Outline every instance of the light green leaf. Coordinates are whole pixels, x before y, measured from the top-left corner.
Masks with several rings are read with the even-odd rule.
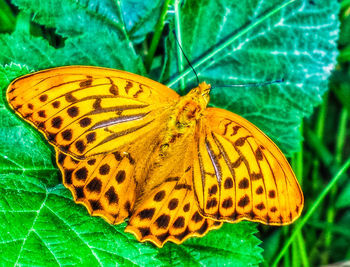
[[[262,259],[261,253],[262,249],[258,247],[261,241],[252,235],[257,232],[255,225],[249,222],[243,222],[238,224],[225,224],[220,230],[211,232],[201,239],[191,239],[187,241],[181,247],[171,244],[167,245],[160,251],[159,256],[163,261],[171,263],[168,265],[193,266],[258,266]]]
[[[159,17],[163,3],[163,1],[159,0],[147,0],[143,1],[135,0],[121,0],[122,12],[126,28],[130,37],[134,42],[138,43],[145,40],[147,34],[153,31]]]
[[[160,264],[159,260],[155,259],[157,252],[156,248],[150,245],[145,245],[138,242],[131,236],[122,232],[125,225],[111,226],[100,218],[91,218],[84,207],[74,204],[66,189],[61,185],[49,189],[40,179],[25,175],[20,180],[14,172],[0,175],[0,193],[4,196],[0,203],[1,213],[0,211],[1,220],[7,224],[1,224],[2,231],[0,248],[1,252],[1,262],[7,265],[32,265],[36,266],[69,265],[86,265],[90,266],[103,265],[142,265],[146,262],[152,265]]]

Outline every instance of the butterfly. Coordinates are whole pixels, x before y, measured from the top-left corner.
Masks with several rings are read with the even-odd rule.
[[[100,216],[112,225],[128,221],[125,231],[134,234],[140,242],[149,241],[161,248],[168,240],[178,244],[191,237],[202,237],[210,230],[220,228],[223,222],[235,223],[246,220],[272,225],[284,225],[292,223],[300,216],[303,206],[303,193],[287,160],[275,144],[259,129],[241,116],[219,108],[208,107],[211,86],[203,82],[182,97],[166,86],[142,76],[118,70],[85,66],[66,66],[40,71],[17,78],[8,86],[7,99],[9,104],[19,116],[39,130],[55,149],[57,165],[62,173],[63,183],[71,192],[76,203],[83,204],[92,216]]]

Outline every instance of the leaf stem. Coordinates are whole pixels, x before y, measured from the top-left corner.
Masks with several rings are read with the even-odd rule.
[[[175,6],[174,4],[175,12],[175,30],[176,34],[179,44],[179,46],[178,46],[176,46],[178,65],[178,70],[181,74],[183,72],[184,68],[184,59],[183,54],[180,47],[178,47],[181,46],[182,48],[182,39],[180,21],[181,21],[180,14],[180,10],[179,8],[180,2],[179,0],[175,0]],[[180,78],[180,92],[183,92],[185,89],[185,82],[183,78]]]
[[[302,263],[304,267],[308,267],[310,266],[306,251],[305,241],[301,232],[301,230],[297,236],[298,246],[299,248],[297,253],[300,254]]]
[[[323,100],[319,109],[319,110],[316,122],[316,126],[315,131],[317,138],[316,140],[320,143],[323,143],[323,139],[325,126],[327,109],[328,105],[328,93],[327,93],[323,96]],[[320,162],[318,158],[315,158],[313,161],[312,185],[313,192],[318,192],[321,185],[320,183],[319,174]],[[317,144],[318,147],[322,147],[321,144]],[[333,156],[328,157],[333,160]]]
[[[299,223],[298,223],[293,231],[292,235],[290,237],[285,243],[279,254],[277,256],[272,266],[277,267],[278,264],[281,259],[286,252],[290,245],[297,236],[304,226],[316,210],[323,200],[333,187],[335,185],[350,166],[350,158],[347,159],[347,160],[330,182],[317,197],[313,204],[305,215]]]
[[[152,66],[152,64],[154,57],[155,52],[158,46],[161,35],[162,32],[165,24],[164,21],[168,11],[170,0],[165,0],[164,4],[162,8],[160,16],[155,28],[155,32],[154,32],[149,50],[145,60],[145,66],[147,71],[149,72]]]
[[[244,28],[242,30],[235,34],[224,42],[219,45],[213,50],[202,57],[197,63],[193,64],[193,68],[198,68],[202,65],[208,61],[218,53],[228,46],[230,45],[239,38],[259,25],[267,19],[272,16],[279,11],[292,3],[296,1],[297,0],[290,0],[286,2],[281,4],[257,20],[255,20],[249,24]],[[192,68],[188,67],[176,77],[168,82],[166,85],[169,87],[171,87],[176,83],[192,72]],[[180,39],[180,36],[177,37]]]

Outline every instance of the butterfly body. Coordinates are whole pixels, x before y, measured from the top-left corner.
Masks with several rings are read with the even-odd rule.
[[[208,103],[209,103],[209,98],[210,86],[204,82],[197,87],[193,89],[186,95],[180,98],[176,104],[172,113],[168,119],[166,132],[164,135],[165,137],[161,145],[161,150],[160,154],[164,157],[164,156],[169,149],[173,143],[176,143],[177,139],[181,137],[186,136],[185,138],[189,138],[191,135],[193,139],[195,128],[202,117]]]
[[[63,183],[72,193],[75,201],[85,206],[91,215],[103,217],[110,224],[118,224],[129,218],[126,231],[134,234],[139,241],[150,241],[160,247],[168,240],[180,244],[189,237],[205,235],[209,230],[219,228],[223,222],[236,222],[247,220],[276,225],[290,224],[299,217],[303,207],[303,195],[294,173],[282,153],[272,141],[255,126],[240,116],[225,110],[207,107],[209,101],[210,85],[202,83],[182,97],[166,86],[141,76],[123,71],[103,68],[82,66],[71,66],[51,69],[20,77],[11,83],[7,92],[7,100],[17,114],[37,128],[55,148],[57,164],[62,173]]]

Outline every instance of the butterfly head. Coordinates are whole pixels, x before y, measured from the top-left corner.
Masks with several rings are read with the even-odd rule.
[[[197,87],[193,89],[189,92],[189,95],[192,95],[193,99],[195,100],[205,109],[210,99],[209,95],[211,90],[211,85],[206,83],[207,82],[202,82],[200,83],[199,83],[198,87]]]
[[[177,125],[177,128],[184,129],[194,125],[196,120],[197,120],[201,117],[209,102],[209,95],[211,86],[204,82],[203,82],[198,85],[199,86],[194,88],[186,95],[181,98],[176,107],[176,110],[173,116],[174,120],[171,124]]]
[[[193,88],[187,95],[182,98],[182,101],[180,101],[180,110],[184,110],[182,111],[187,115],[185,117],[190,120],[193,119],[198,119],[206,108],[208,104],[210,99],[209,95],[211,87],[210,85],[204,82],[203,82],[198,85],[198,87]]]

